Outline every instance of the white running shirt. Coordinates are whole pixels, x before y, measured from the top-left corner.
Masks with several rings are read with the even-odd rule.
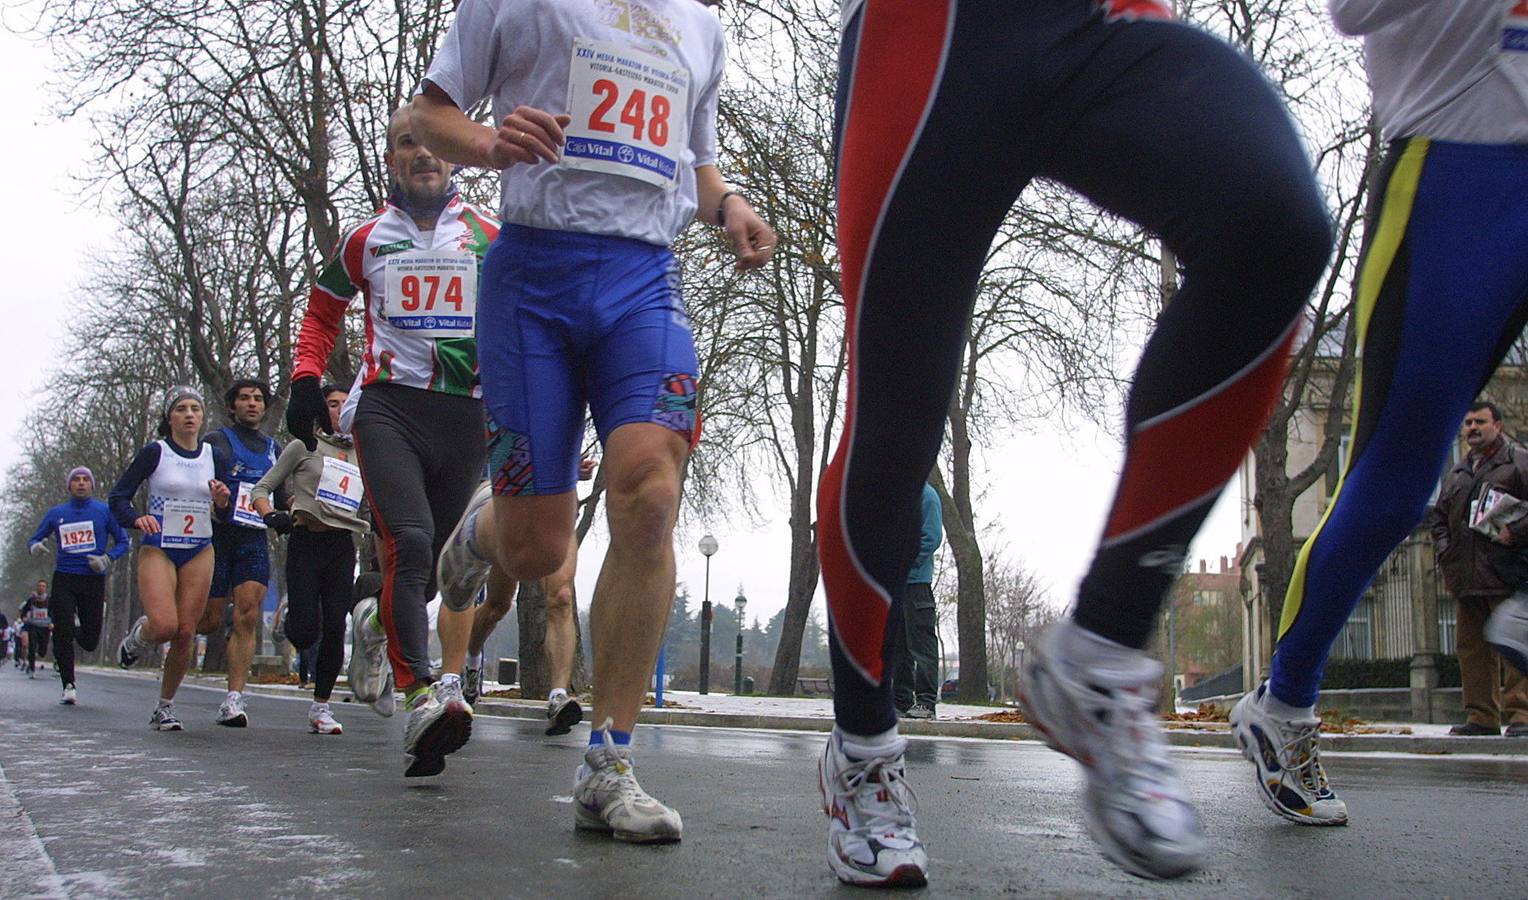
[[[1467,143],[1504,144],[1528,143],[1528,0],[1329,0],[1329,7],[1338,31],[1362,36],[1376,116],[1386,139],[1417,137]]]
[[[491,96],[495,124],[521,105],[573,116],[561,164],[515,164],[501,175],[501,216],[504,222],[547,229],[627,237],[666,247],[691,220],[697,207],[694,167],[716,162],[715,119],[725,60],[725,39],[715,14],[696,0],[462,0],[455,19],[425,77],[465,111]]]

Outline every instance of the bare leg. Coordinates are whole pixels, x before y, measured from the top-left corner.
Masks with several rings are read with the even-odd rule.
[[[170,649],[165,658],[161,682],[161,699],[173,699],[186,673],[194,650],[197,624],[203,614],[213,570],[213,553],[210,546],[176,572],[173,591],[176,616],[176,624],[168,638],[170,642]],[[168,566],[169,562],[161,552],[160,556]]]
[[[518,582],[504,576],[500,568],[496,566],[491,570],[488,578],[485,602],[474,610],[471,633],[467,648],[468,656],[476,656],[482,653],[487,639],[511,608]]]
[[[255,581],[247,581],[236,585],[233,590],[234,614],[233,629],[228,641],[228,690],[242,692],[246,686],[250,667],[254,653],[256,626],[267,587]]]
[[[450,674],[461,675],[468,649],[469,639],[474,627],[475,618],[474,610],[453,611],[442,603],[437,614],[437,632],[440,640],[442,652],[442,674]]]
[[[546,620],[545,647],[552,688],[570,689],[576,638],[574,619],[573,587],[577,565],[578,543],[575,535],[569,545],[566,559],[559,569],[545,579],[545,604]]]
[[[620,425],[606,441],[605,466],[609,480],[607,514],[612,540],[598,579],[591,607],[591,629],[594,646],[594,681],[598,690],[592,722],[599,723],[609,717],[616,731],[632,731],[642,705],[672,603],[675,578],[672,532],[677,514],[680,474],[688,449],[687,441],[675,432],[649,422]]]

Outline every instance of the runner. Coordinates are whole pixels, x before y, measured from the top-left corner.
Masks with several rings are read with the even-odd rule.
[[[1362,35],[1376,118],[1389,146],[1381,180],[1375,190],[1359,271],[1355,318],[1360,343],[1350,444],[1336,492],[1323,518],[1300,552],[1286,596],[1269,681],[1240,701],[1230,714],[1234,734],[1256,771],[1260,797],[1275,814],[1300,824],[1344,825],[1348,818],[1346,804],[1332,792],[1320,761],[1315,703],[1330,648],[1380,565],[1421,519],[1448,459],[1460,423],[1528,322],[1528,102],[1528,3],[1517,0],[1459,0],[1443,3],[1330,0],[1331,15],[1341,33]],[[1488,627],[1487,637],[1513,659],[1511,637]],[[1497,628],[1509,621],[1518,598],[1498,606]]]
[[[223,395],[230,425],[208,434],[204,441],[231,461],[234,509],[230,521],[213,523],[214,568],[208,603],[198,626],[199,634],[211,634],[224,627],[229,598],[234,599],[232,629],[227,640],[227,694],[217,713],[216,723],[228,727],[246,727],[249,721],[244,693],[255,649],[256,629],[269,583],[269,556],[266,526],[251,504],[252,486],[275,464],[278,447],[272,438],[258,430],[269,405],[270,389],[264,382],[253,379],[236,380]],[[277,495],[278,505],[289,501],[282,489]]]
[[[582,719],[582,709],[577,697],[570,694],[573,660],[576,650],[573,591],[579,545],[575,535],[564,562],[557,571],[542,580],[545,600],[545,651],[552,687],[549,693],[546,714],[549,723],[545,733],[549,736],[565,734]],[[494,568],[485,582],[485,600],[472,611],[470,639],[467,644],[464,669],[465,695],[470,703],[475,703],[482,690],[484,671],[483,649],[488,638],[512,606],[518,584]],[[597,463],[588,456],[581,458],[578,477],[582,482],[592,478]],[[442,615],[449,611],[443,603]]]
[[[108,495],[108,503],[119,525],[137,529],[143,534],[137,556],[138,589],[144,612],[118,645],[118,663],[126,669],[166,640],[171,644],[162,668],[160,698],[150,721],[151,727],[161,731],[181,731],[183,726],[174,713],[173,700],[195,650],[196,628],[206,607],[213,568],[212,519],[231,517],[231,461],[199,437],[204,421],[204,404],[200,393],[190,386],[175,386],[166,392],[157,440],[140,450]],[[148,507],[142,513],[133,507],[134,496],[147,482]]]
[[[463,699],[460,672],[444,672],[438,685],[430,668],[427,603],[435,592],[434,559],[481,477],[484,461],[484,421],[474,328],[480,258],[499,231],[495,219],[463,201],[449,178],[451,166],[416,142],[406,109],[391,118],[385,160],[396,187],[384,210],[347,232],[337,255],[325,268],[313,290],[299,336],[288,417],[289,430],[312,450],[314,429],[333,430],[319,385],[349,302],[362,293],[366,318],[362,381],[351,432],[377,532],[384,579],[378,616],[369,604],[357,608],[363,653],[351,657],[360,679],[351,682],[361,699],[380,698],[383,677],[368,664],[380,648],[379,624],[386,630],[386,651],[398,689],[406,694],[409,712],[404,738],[407,777],[435,775],[444,769],[446,755],[462,747],[471,734],[472,709]],[[442,636],[465,644],[466,628]],[[461,646],[442,649],[459,659]]]
[[[12,656],[12,642],[13,634],[11,621],[0,611],[0,664]]]
[[[369,532],[363,482],[349,436],[338,429],[339,412],[347,396],[346,388],[330,384],[322,389],[335,434],[317,434],[317,450],[311,453],[298,439],[287,444],[277,462],[251,490],[252,505],[270,530],[289,536],[285,571],[287,592],[285,636],[303,654],[317,646],[312,703],[307,716],[312,733],[341,735],[343,728],[333,716],[329,700],[343,660],[346,619],[351,607],[356,558],[355,537]],[[291,485],[291,511],[278,510],[271,504],[272,493],[283,484]]]
[[[22,605],[18,619],[22,622],[26,637],[24,643],[27,660],[26,667],[29,678],[35,678],[38,657],[46,658],[53,626],[50,611],[50,600],[47,581],[38,581],[34,591]]]
[[[820,785],[829,817],[829,866],[840,879],[855,884],[922,884],[929,862],[918,836],[891,691],[890,630],[899,629],[906,574],[916,556],[921,487],[937,456],[973,297],[988,248],[1004,216],[1032,177],[1048,177],[1161,235],[1183,263],[1183,287],[1168,301],[1138,366],[1128,400],[1126,459],[1113,506],[1074,612],[1045,635],[1026,665],[1023,705],[1049,743],[1084,764],[1086,827],[1110,859],[1140,877],[1176,877],[1200,867],[1206,843],[1154,717],[1160,668],[1144,651],[1159,609],[1196,531],[1261,428],[1279,389],[1301,310],[1331,251],[1330,224],[1299,137],[1274,91],[1242,54],[1197,29],[1173,22],[1166,0],[1047,3],[857,0],[846,5],[839,85],[838,202],[849,368],[843,436],[819,489],[819,536],[832,633],[836,726],[822,757]]]
[[[92,470],[82,466],[72,469],[66,478],[69,500],[48,510],[28,541],[34,555],[47,550],[46,540],[52,537],[58,550],[53,580],[50,608],[54,626],[53,652],[62,686],[61,704],[76,705],[74,646],[76,640],[87,653],[98,646],[104,616],[106,573],[110,564],[128,551],[130,540],[105,503],[92,497],[96,485]]]
[[[464,0],[414,102],[415,123],[426,143],[452,162],[500,170],[504,231],[485,261],[480,330],[485,394],[492,418],[506,433],[490,458],[494,515],[481,517],[487,494],[477,496],[442,562],[445,601],[460,604],[474,596],[492,561],[516,581],[550,575],[566,561],[574,524],[578,454],[586,408],[591,408],[609,476],[608,518],[612,540],[590,605],[598,721],[575,786],[575,825],[639,843],[679,840],[681,816],[643,792],[633,775],[629,743],[659,649],[675,583],[672,538],[683,465],[700,429],[695,410],[697,361],[680,290],[679,270],[669,245],[693,217],[724,227],[742,270],[766,263],[776,238],[741,195],[729,189],[716,166],[716,106],[724,69],[725,38],[713,12],[693,0],[630,0],[614,15],[594,5],[544,0]],[[475,124],[464,112],[491,96],[496,128]]]

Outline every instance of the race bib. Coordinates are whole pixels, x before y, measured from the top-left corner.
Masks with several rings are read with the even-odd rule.
[[[60,524],[58,528],[60,551],[66,553],[79,554],[90,553],[94,551],[96,542],[94,523],[90,521],[66,523]]]
[[[565,130],[566,139],[560,164],[567,168],[602,172],[628,177],[672,191],[677,185],[681,155],[689,143],[688,101],[689,73],[685,65],[622,45],[575,38],[570,69],[568,110],[572,120]]]
[[[245,527],[262,529],[266,527],[262,518],[253,506],[252,494],[253,484],[241,481],[237,483],[237,491],[234,496],[233,523]]]
[[[468,251],[414,250],[388,256],[384,268],[384,293],[383,314],[391,326],[417,336],[440,339],[473,337],[477,291],[478,263],[476,255]]]
[[[211,508],[210,501],[166,499],[164,503],[160,546],[164,548],[190,548],[203,546],[212,537]]]
[[[364,490],[363,482],[359,469],[350,463],[326,456],[315,495],[318,500],[340,512],[355,513],[359,508]]]

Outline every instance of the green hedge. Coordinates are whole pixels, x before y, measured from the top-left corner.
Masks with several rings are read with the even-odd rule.
[[[1406,688],[1410,686],[1410,658],[1373,660],[1337,658],[1328,662],[1320,687],[1324,690],[1375,688]],[[1439,662],[1440,687],[1458,687],[1460,683],[1460,674],[1457,656],[1440,656]]]

